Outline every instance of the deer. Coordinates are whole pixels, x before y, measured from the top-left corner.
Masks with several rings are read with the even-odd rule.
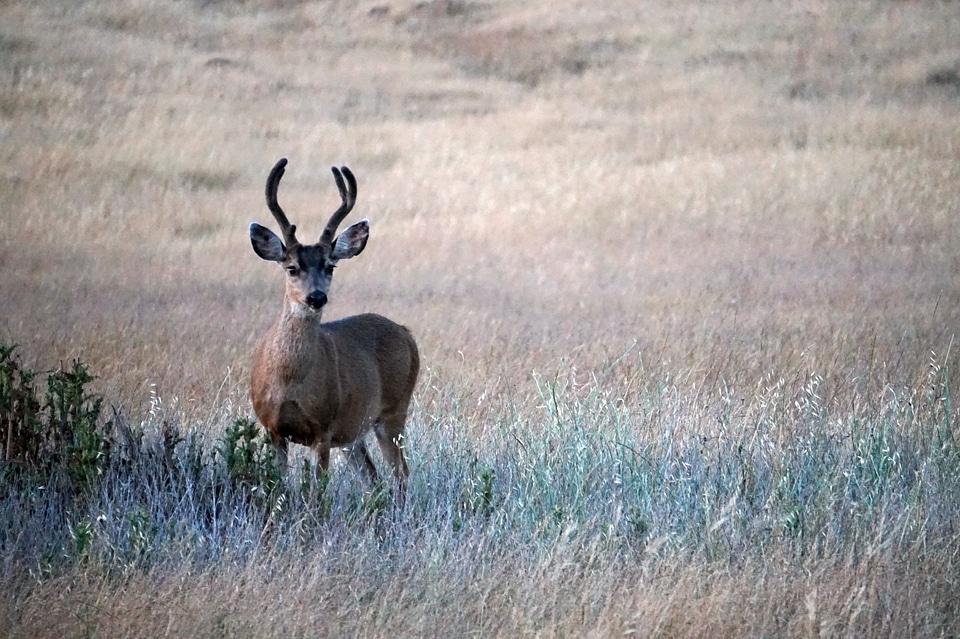
[[[363,439],[373,430],[384,460],[391,466],[396,483],[398,505],[403,505],[409,471],[404,452],[403,437],[409,407],[421,364],[416,342],[408,329],[378,314],[368,313],[322,323],[322,312],[327,303],[333,272],[339,262],[361,254],[369,237],[369,219],[358,221],[337,234],[337,228],[354,207],[357,193],[356,178],[346,166],[331,169],[342,200],[315,244],[301,244],[296,237],[297,226],[291,224],[278,202],[277,191],[288,161],[284,157],[273,166],[266,183],[266,204],[280,228],[282,238],[255,221],[248,226],[253,250],[261,259],[277,263],[285,273],[284,305],[278,318],[259,341],[254,351],[250,391],[254,412],[269,435],[279,468],[286,469],[288,442],[313,448],[318,472],[328,471],[331,447],[341,449],[349,463],[376,485],[378,472]]]

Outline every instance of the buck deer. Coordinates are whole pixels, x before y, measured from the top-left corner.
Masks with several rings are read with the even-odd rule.
[[[320,470],[328,469],[331,448],[342,448],[349,462],[375,482],[378,474],[363,439],[372,428],[384,458],[392,467],[398,486],[398,502],[402,504],[409,470],[403,453],[402,438],[409,404],[419,371],[419,351],[409,330],[378,314],[362,314],[322,324],[321,315],[328,298],[333,271],[339,261],[351,258],[364,251],[369,232],[369,221],[361,220],[335,236],[337,228],[354,206],[357,192],[356,180],[347,167],[332,169],[342,202],[329,220],[316,244],[303,245],[296,239],[296,226],[290,223],[277,201],[277,190],[288,160],[278,160],[266,182],[266,204],[280,227],[283,239],[264,226],[251,222],[249,230],[254,252],[262,259],[278,263],[285,272],[284,306],[279,318],[259,342],[254,353],[250,395],[256,415],[270,435],[282,469],[286,467],[288,442],[309,446],[314,449]]]

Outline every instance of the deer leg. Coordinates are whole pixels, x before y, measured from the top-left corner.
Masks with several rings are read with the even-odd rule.
[[[357,439],[355,442],[342,449],[344,454],[352,466],[358,471],[366,475],[371,482],[375,484],[378,480],[378,474],[375,466],[363,439]]]
[[[316,456],[317,473],[324,473],[328,471],[330,458],[330,444],[329,440],[321,439],[312,446]]]
[[[288,443],[286,439],[272,433],[271,432],[270,437],[274,452],[274,460],[282,474],[287,470],[288,464],[288,457],[287,453],[288,449]]]
[[[392,467],[398,486],[398,504],[403,504],[409,472],[402,446],[403,431],[406,418],[406,414],[397,414],[385,418],[377,423],[374,429],[383,457]]]

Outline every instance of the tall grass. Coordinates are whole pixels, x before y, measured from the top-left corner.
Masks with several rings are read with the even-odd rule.
[[[228,635],[246,631],[258,636],[427,635],[470,628],[477,634],[635,632],[645,635],[734,636],[744,630],[765,635],[795,634],[808,623],[837,634],[867,636],[948,636],[960,630],[955,612],[960,512],[960,459],[952,361],[932,361],[914,387],[886,388],[882,397],[847,396],[848,406],[830,405],[819,396],[816,374],[796,389],[777,379],[740,398],[723,388],[702,397],[665,379],[630,377],[612,383],[596,375],[581,381],[569,368],[533,380],[528,403],[503,402],[459,415],[422,405],[415,408],[407,444],[413,475],[406,509],[397,512],[382,489],[365,484],[344,465],[316,478],[308,459],[298,460],[280,483],[256,427],[241,419],[222,425],[171,424],[158,415],[134,426],[114,415],[111,462],[82,498],[62,485],[5,483],[0,508],[4,590],[9,594],[3,622],[7,636],[39,636],[56,628],[119,637],[149,627],[189,596],[210,597],[189,616],[166,619],[171,633]],[[720,629],[701,611],[680,624],[693,602],[725,608]],[[658,605],[639,592],[676,589]],[[753,614],[759,588],[769,616]],[[211,442],[205,432],[224,433]]]

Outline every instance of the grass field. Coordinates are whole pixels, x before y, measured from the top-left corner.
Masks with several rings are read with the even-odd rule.
[[[0,500],[0,634],[11,637],[338,637],[343,636],[960,637],[960,379],[960,3],[943,1],[633,3],[208,0],[5,1],[0,4],[0,344],[14,345],[21,364],[48,372],[79,358],[97,378],[89,387],[104,400],[99,426],[113,431],[111,457],[81,492],[64,476],[46,485],[5,482]],[[337,270],[325,319],[376,311],[412,329],[424,363],[408,428],[411,491],[402,513],[337,463],[326,485],[293,469],[279,488],[255,473],[238,480],[223,452],[225,436],[253,414],[247,398],[250,358],[257,339],[280,311],[283,274],[253,255],[246,230],[251,220],[275,226],[262,198],[266,174],[280,156],[291,160],[279,196],[302,238],[317,233],[339,202],[328,167],[347,164],[360,180],[355,219],[372,220],[367,251]]]

